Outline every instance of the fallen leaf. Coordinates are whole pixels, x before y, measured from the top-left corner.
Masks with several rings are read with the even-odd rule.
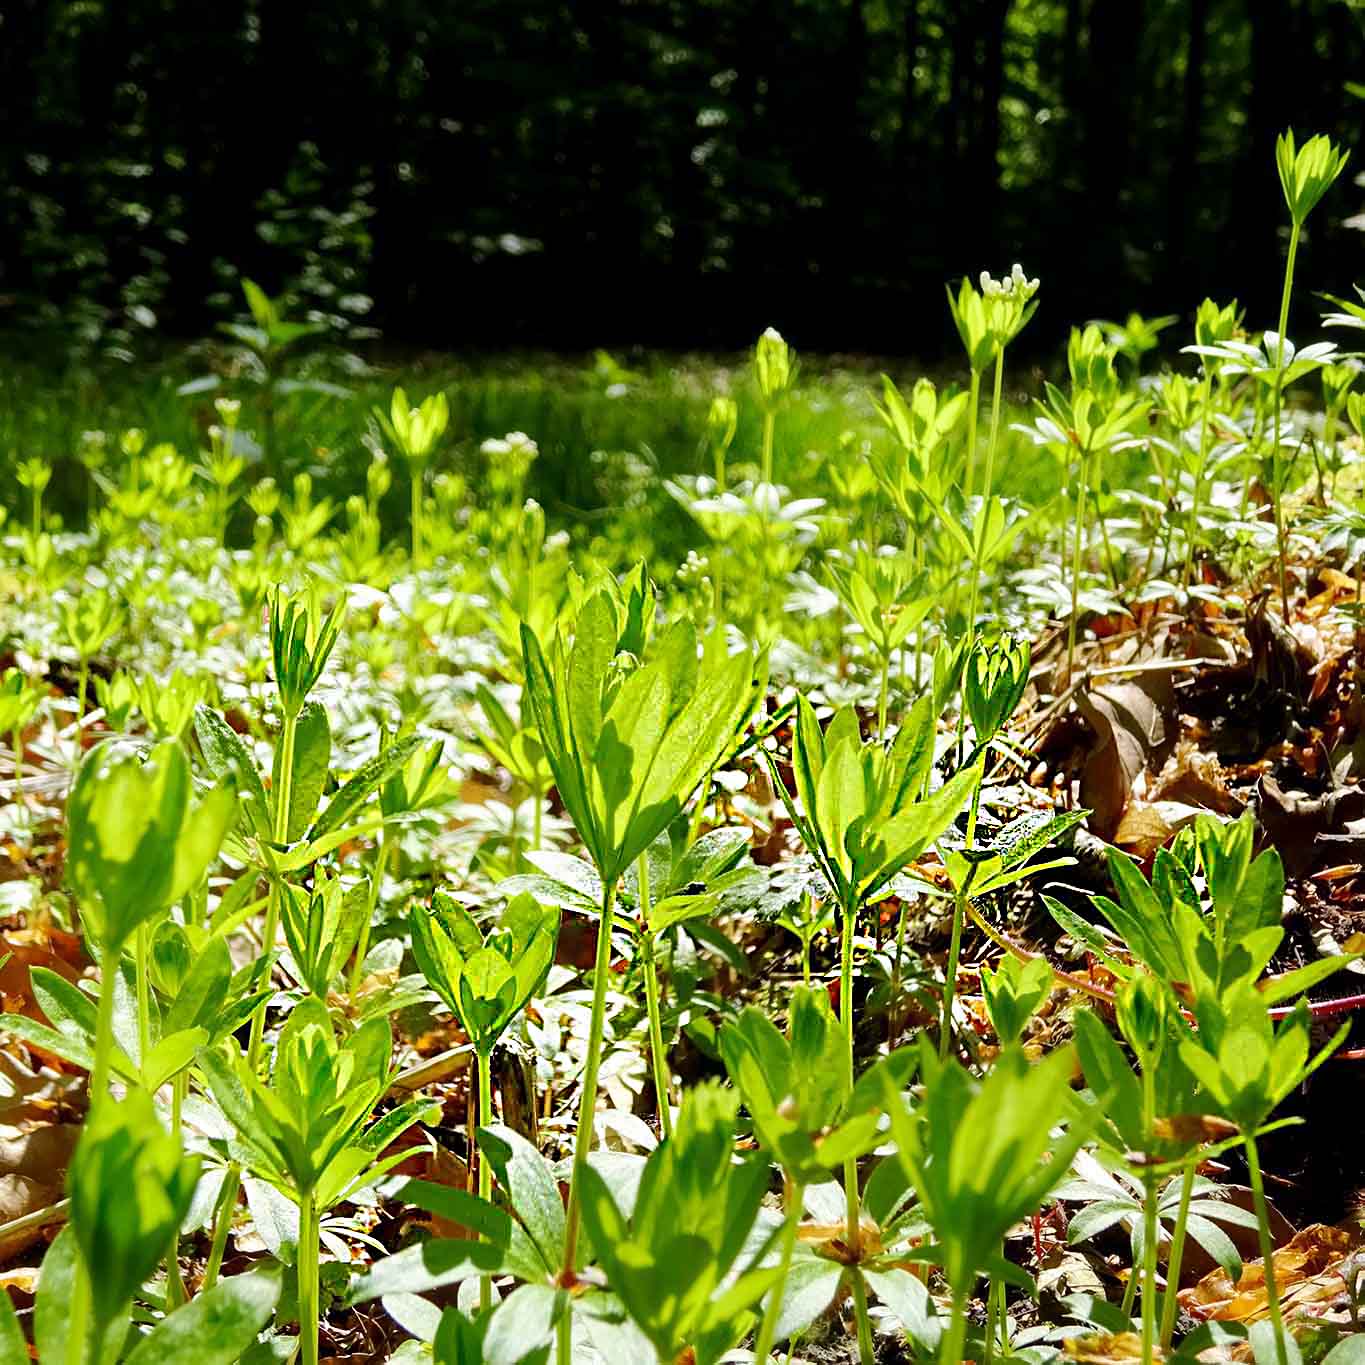
[[[1086,760],[1081,777],[1081,804],[1091,809],[1090,827],[1100,838],[1108,838],[1116,830],[1140,775],[1163,765],[1176,739],[1176,713],[1172,681],[1168,673],[1153,671],[1136,680],[1082,691],[1077,695],[1077,707],[1099,740]]]

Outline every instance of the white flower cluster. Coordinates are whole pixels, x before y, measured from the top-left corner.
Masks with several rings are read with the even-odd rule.
[[[1038,278],[1028,279],[1020,264],[1016,262],[1012,267],[1010,275],[999,281],[994,280],[985,270],[981,271],[980,280],[982,294],[988,298],[1000,297],[1017,298],[1022,302],[1027,302],[1038,290],[1040,283]]]
[[[489,456],[506,456],[515,453],[525,458],[534,458],[538,453],[537,443],[524,432],[515,431],[508,433],[502,438],[489,438],[482,443],[480,448],[482,453]]]

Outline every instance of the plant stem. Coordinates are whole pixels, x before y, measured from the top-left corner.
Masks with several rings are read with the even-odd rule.
[[[179,1261],[180,1226],[176,1225],[172,1232],[167,1258],[167,1293],[168,1303],[173,1309],[189,1301],[189,1293]],[[188,1071],[183,1069],[173,1077],[170,1119],[170,1133],[179,1140],[181,1128],[183,1106],[188,1090]]]
[[[1294,270],[1301,227],[1296,219],[1291,228],[1290,244],[1286,262],[1278,328],[1278,339],[1275,382],[1273,392],[1273,440],[1270,463],[1271,477],[1271,499],[1275,517],[1277,537],[1279,583],[1283,618],[1287,625],[1289,619],[1286,529],[1282,505],[1279,472],[1281,425],[1281,397],[1285,371],[1286,333]]]
[[[1072,571],[1072,607],[1068,630],[1067,663],[1067,681],[1069,684],[1073,670],[1078,613],[1079,586],[1083,539],[1085,498],[1087,489],[1088,463],[1088,453],[1082,450],[1080,457],[1078,490],[1076,503],[1075,532]]]
[[[963,1357],[966,1331],[966,1296],[964,1291],[953,1295],[949,1326],[942,1339],[940,1359],[940,1365],[960,1365]]]
[[[476,1050],[479,1100],[479,1125],[486,1128],[493,1122],[493,1112],[491,1086],[491,1047],[481,1047]],[[478,1191],[480,1199],[491,1203],[492,1187],[492,1169],[485,1153],[480,1149],[478,1157]],[[490,1273],[480,1277],[480,1310],[485,1311],[492,1306],[492,1283]]]
[[[1203,385],[1198,462],[1194,478],[1193,494],[1187,533],[1187,544],[1182,586],[1188,588],[1191,580],[1195,547],[1198,535],[1198,522],[1202,493],[1202,487],[1207,460],[1207,442],[1209,426],[1209,410],[1212,394],[1211,377],[1206,373]]]
[[[148,923],[144,920],[136,927],[135,940],[136,996],[138,1013],[139,1069],[145,1068],[152,1045],[151,1032],[149,974],[149,959],[150,947]]]
[[[895,955],[893,965],[889,1013],[888,1045],[894,1049],[900,1036],[900,993],[902,977],[902,965],[908,918],[908,901],[902,901],[899,912]]]
[[[274,793],[274,838],[277,843],[284,844],[288,839],[289,815],[291,805],[297,714],[285,712],[282,726],[279,771],[279,790]],[[278,882],[272,877],[269,893],[262,945],[264,958],[268,962],[278,931],[280,911],[280,892]],[[258,1068],[263,1040],[266,1013],[269,1003],[268,999],[261,1002],[252,1017],[247,1057],[253,1071]],[[270,968],[266,967],[266,982],[268,986]]]
[[[1159,1335],[1159,1343],[1163,1351],[1169,1347],[1172,1339],[1178,1307],[1177,1294],[1187,1230],[1187,1223],[1195,1176],[1195,1162],[1193,1158],[1185,1164],[1183,1173],[1180,1202],[1173,1234],[1166,1275],[1167,1288],[1164,1300]]]
[[[314,1193],[310,1191],[303,1198],[300,1209],[300,1224],[298,1254],[298,1286],[299,1326],[303,1365],[319,1365],[319,1222]]]
[[[1002,401],[1002,387],[1004,346],[997,348],[994,379],[992,410],[989,430],[986,463],[984,491],[984,498],[988,503],[993,490],[993,469],[999,425],[999,418]]]
[[[773,462],[775,419],[775,411],[769,407],[763,413],[761,467],[762,473],[761,482],[771,485],[773,477]]]
[[[988,1282],[986,1300],[986,1319],[984,1336],[983,1365],[993,1365],[997,1331],[997,1321],[996,1278],[991,1278]]]
[[[660,991],[654,954],[655,946],[654,936],[647,927],[642,930],[641,949],[650,1038],[651,1059],[661,1137],[668,1138],[672,1132],[671,1098],[667,1059],[661,1023]]]
[[[860,1365],[875,1365],[875,1354],[868,1308],[866,1285],[858,1269],[854,1266],[852,1277],[852,1289],[859,1350]]]
[[[846,908],[842,915],[841,971],[839,1005],[840,1022],[847,1034],[846,1077],[848,1088],[852,1090],[855,1075],[854,1058],[852,989],[853,937],[856,920],[856,906],[851,909]],[[861,1246],[859,1189],[856,1158],[850,1157],[844,1161],[844,1177],[846,1200],[846,1224],[845,1241],[850,1253],[856,1258]]]
[[[368,953],[374,916],[380,899],[380,890],[388,852],[388,830],[386,826],[381,832],[375,859],[367,913],[363,921],[354,952],[352,967],[348,983],[348,995],[353,1005],[359,987],[363,962]]]
[[[235,1160],[227,1166],[215,1213],[214,1229],[202,1284],[201,1292],[209,1290],[216,1284],[224,1256],[227,1237],[235,1212],[241,1177],[241,1166]]]
[[[1269,1220],[1257,1143],[1254,1134],[1247,1133],[1244,1138],[1258,1227],[1259,1240],[1263,1261],[1264,1281],[1271,1320],[1275,1334],[1278,1365],[1287,1365],[1288,1359],[1285,1330],[1276,1283],[1273,1258],[1274,1248],[1269,1228]]]
[[[1156,1337],[1156,1299],[1158,1221],[1157,1196],[1154,1180],[1147,1174],[1144,1178],[1144,1221],[1142,1319],[1142,1360],[1145,1365],[1151,1365]]]
[[[566,1216],[565,1251],[561,1278],[566,1288],[572,1284],[576,1268],[577,1244],[581,1216],[580,1203],[581,1172],[585,1168],[591,1143],[605,1019],[605,1000],[611,961],[611,934],[616,893],[616,886],[613,879],[604,885],[602,911],[598,932],[588,1053],[585,1065],[574,1153],[573,1170]]]
[[[788,1192],[788,1204],[778,1278],[770,1292],[753,1352],[753,1365],[767,1365],[774,1344],[776,1330],[784,1297],[783,1293],[790,1269],[802,1214],[802,1187],[793,1181]]]
[[[120,949],[110,947],[105,949],[100,961],[101,975],[93,1063],[90,1078],[89,1106],[92,1111],[100,1104],[107,1103],[112,1060],[115,977],[118,969]]]
[[[943,1010],[940,1028],[939,1051],[940,1060],[946,1060],[950,1050],[952,1034],[952,1014],[961,944],[969,890],[979,864],[972,862],[961,887],[955,890],[953,917],[949,956],[945,971]]]
[[[422,474],[420,465],[413,461],[410,468],[411,500],[411,529],[412,545],[411,554],[412,566],[415,570],[420,564],[422,549]]]
[[[972,369],[970,374],[966,463],[964,478],[964,495],[969,500],[973,493],[977,438],[977,427],[981,374],[980,370]]]
[[[878,715],[878,735],[879,741],[884,743],[886,738],[889,673],[889,654],[883,652],[881,663]]]

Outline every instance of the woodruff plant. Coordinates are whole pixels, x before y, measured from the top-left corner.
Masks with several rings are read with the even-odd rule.
[[[810,853],[840,914],[841,958],[839,1009],[847,1040],[845,1071],[850,1090],[854,1080],[852,976],[855,925],[860,912],[887,892],[894,877],[932,844],[958,815],[981,779],[980,763],[962,770],[935,792],[923,796],[933,758],[935,723],[931,700],[925,697],[914,706],[889,747],[863,741],[854,709],[841,709],[822,732],[812,704],[799,696],[790,757],[796,792],[789,792],[772,754],[762,749],[773,783],[805,848]],[[861,1244],[856,1156],[844,1162],[847,1246],[855,1257]]]
[[[491,1057],[494,1045],[544,981],[554,957],[559,925],[559,910],[543,908],[528,893],[515,897],[484,931],[465,907],[438,891],[429,910],[416,906],[410,914],[413,950],[424,977],[459,1021],[476,1053],[480,1126],[492,1125]],[[478,1172],[479,1196],[486,1201],[492,1196],[492,1169],[486,1157],[480,1157]],[[481,1307],[491,1306],[491,1278],[481,1279]]]
[[[576,1277],[581,1183],[591,1139],[601,1052],[615,897],[623,873],[679,814],[700,783],[724,756],[766,689],[766,658],[745,652],[728,658],[719,644],[699,660],[696,633],[686,620],[664,629],[650,641],[655,598],[641,567],[622,590],[613,582],[589,595],[578,612],[571,644],[561,635],[546,650],[529,627],[522,631],[526,690],[558,792],[602,880],[603,898],[598,928],[590,1034],[574,1153],[562,1275],[566,1289]],[[566,1318],[558,1341],[562,1361],[567,1365],[568,1323]]]

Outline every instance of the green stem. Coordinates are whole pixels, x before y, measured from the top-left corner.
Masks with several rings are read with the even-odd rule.
[[[375,858],[368,907],[355,948],[348,986],[348,996],[353,1004],[357,994],[361,978],[362,965],[368,953],[374,917],[378,906],[388,849],[388,832],[387,827],[382,830]]]
[[[1209,409],[1211,402],[1211,378],[1206,374],[1203,385],[1199,451],[1187,535],[1187,544],[1183,578],[1183,586],[1188,588],[1192,577],[1193,559],[1199,531],[1198,521],[1202,495],[1202,488],[1207,460],[1207,445],[1209,425]]]
[[[1069,684],[1073,670],[1077,624],[1079,608],[1078,604],[1083,540],[1085,499],[1087,488],[1088,464],[1088,452],[1082,451],[1080,455],[1079,479],[1075,515],[1075,531],[1072,568],[1072,607],[1068,630],[1067,665],[1067,680]]]
[[[279,790],[274,793],[274,838],[277,843],[284,844],[288,839],[289,812],[292,802],[292,789],[297,721],[297,713],[285,712],[282,726],[279,771]],[[268,899],[262,946],[264,956],[268,960],[278,933],[280,910],[280,892],[278,882],[272,878]],[[248,1062],[253,1071],[258,1068],[263,1041],[265,1021],[269,1000],[261,1001],[252,1017],[248,1048]],[[268,985],[270,968],[266,967],[266,981]]]
[[[1187,1223],[1195,1176],[1195,1162],[1193,1158],[1185,1164],[1183,1173],[1180,1202],[1173,1234],[1166,1275],[1167,1288],[1164,1300],[1158,1341],[1163,1351],[1168,1348],[1172,1340],[1178,1307],[1177,1293],[1187,1231]]]
[[[666,1053],[661,1022],[660,994],[654,952],[655,946],[653,934],[646,928],[642,932],[641,945],[642,961],[650,1037],[651,1059],[661,1137],[668,1138],[672,1132],[671,1097]]]
[[[847,1048],[846,1061],[846,1078],[849,1091],[853,1088],[855,1076],[853,1030],[854,1029],[852,991],[853,939],[856,922],[856,907],[845,909],[842,915],[841,971],[839,1004],[840,1022],[846,1033]],[[846,1245],[855,1259],[860,1250],[861,1241],[859,1188],[856,1157],[849,1157],[844,1163],[844,1177],[846,1200]]]
[[[119,948],[109,947],[104,950],[100,963],[101,973],[93,1063],[90,1078],[90,1110],[107,1101],[112,1059],[115,979],[121,954]]]
[[[476,1052],[479,1099],[479,1122],[481,1127],[489,1127],[494,1119],[491,1088],[491,1048],[481,1046]],[[478,1157],[478,1187],[479,1197],[486,1202],[491,1202],[492,1190],[492,1167],[485,1154],[481,1150]],[[487,1311],[492,1305],[492,1276],[486,1274],[480,1277],[480,1310]]]
[[[988,1283],[986,1301],[986,1317],[982,1365],[993,1365],[997,1330],[997,1321],[996,1278],[991,1278]]]
[[[999,418],[1002,402],[1003,357],[1004,350],[1003,346],[997,350],[994,379],[992,411],[988,439],[984,492],[984,498],[988,503],[993,490],[993,469],[999,425]]]
[[[412,565],[415,570],[420,564],[422,549],[422,479],[421,466],[414,462],[410,468],[411,500]]]
[[[884,743],[886,738],[889,674],[889,654],[882,653],[878,711],[878,733],[879,741]]]
[[[1285,340],[1294,271],[1301,226],[1296,220],[1292,226],[1288,256],[1286,263],[1278,327],[1279,342],[1277,349],[1275,382],[1273,393],[1273,440],[1270,465],[1271,473],[1271,497],[1275,518],[1277,537],[1279,584],[1283,617],[1286,623],[1289,619],[1286,529],[1282,505],[1279,472],[1281,425],[1281,398],[1285,369]]]
[[[1135,1265],[1128,1277],[1120,1307],[1120,1311],[1124,1318],[1131,1320],[1133,1308],[1136,1298],[1136,1291],[1140,1275],[1138,1269]]]
[[[775,411],[770,408],[764,411],[762,431],[762,483],[771,485],[773,477],[773,463],[775,420]]]
[[[958,966],[969,891],[979,863],[971,863],[961,886],[955,890],[949,958],[946,966],[942,1016],[940,1029],[939,1048],[939,1060],[946,1060],[950,1051],[952,1035],[952,1015]],[[973,809],[979,794],[979,786],[973,804]],[[968,846],[972,843],[969,837]]]
[[[581,1173],[586,1166],[591,1143],[605,1019],[606,991],[610,973],[611,937],[616,891],[615,880],[605,883],[594,971],[594,983],[588,1054],[585,1065],[574,1152],[573,1171],[566,1216],[565,1248],[562,1277],[565,1287],[571,1286],[575,1274],[580,1220]]]
[[[942,1339],[940,1359],[940,1365],[960,1365],[963,1358],[966,1332],[966,1293],[957,1293],[953,1296],[949,1326]]]
[[[1263,1261],[1264,1281],[1271,1321],[1275,1335],[1278,1365],[1287,1365],[1288,1359],[1285,1328],[1276,1283],[1273,1258],[1274,1248],[1269,1228],[1269,1219],[1258,1149],[1254,1134],[1246,1134],[1244,1139],[1258,1225],[1259,1242]]]
[[[673,1113],[670,1104],[667,1055],[663,1048],[663,1023],[659,1014],[659,978],[654,966],[654,934],[650,927],[650,856],[643,852],[635,866],[640,888],[640,962],[644,969],[644,1008],[650,1019],[650,1062],[654,1070],[654,1101],[659,1107],[659,1137],[670,1137],[673,1132]]]
[[[784,1290],[791,1267],[802,1211],[802,1186],[793,1182],[788,1192],[788,1202],[778,1279],[770,1291],[753,1352],[753,1365],[767,1365],[771,1353],[784,1296]]]
[[[303,1365],[319,1365],[319,1219],[314,1193],[310,1192],[303,1197],[300,1209],[300,1224],[298,1254],[298,1282],[299,1328]]]
[[[977,439],[977,428],[981,372],[973,368],[970,375],[968,414],[967,455],[964,479],[964,495],[969,500],[973,494]]]
[[[903,956],[908,922],[908,900],[903,900],[899,912],[895,956],[893,964],[892,981],[889,1012],[889,1030],[888,1045],[893,1048],[897,1045],[900,1034],[900,1021],[899,1014]]]
[[[216,1284],[224,1257],[228,1233],[234,1216],[241,1184],[241,1167],[235,1160],[227,1166],[215,1213],[214,1229],[202,1284],[201,1292],[211,1289]]]
[[[172,1232],[167,1255],[167,1296],[169,1306],[173,1309],[180,1306],[188,1301],[189,1293],[179,1261],[179,1247],[180,1229],[178,1225]],[[183,1106],[188,1090],[188,1070],[182,1070],[173,1077],[170,1119],[170,1135],[180,1140]]]
[[[137,926],[135,933],[136,994],[138,1014],[139,1069],[146,1067],[152,1044],[151,1037],[150,991],[149,980],[150,935],[147,920]]]
[[[858,1268],[854,1266],[852,1277],[852,1287],[859,1351],[860,1365],[875,1365],[875,1353],[868,1309],[868,1300],[865,1282]]]
[[[1149,1175],[1144,1177],[1144,1220],[1142,1322],[1141,1346],[1143,1365],[1151,1365],[1156,1336],[1158,1210],[1155,1183]]]

